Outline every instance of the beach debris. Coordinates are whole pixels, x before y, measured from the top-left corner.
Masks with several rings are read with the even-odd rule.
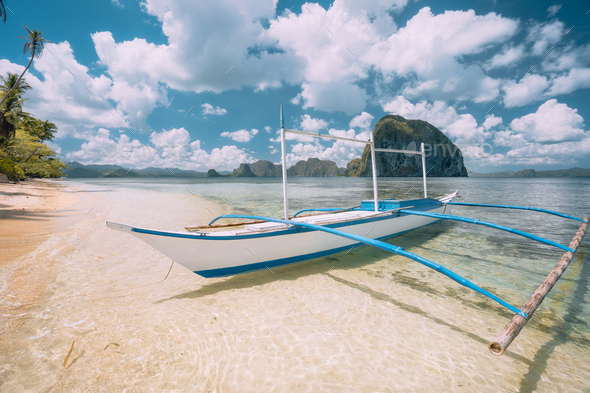
[[[121,346],[117,343],[112,342],[112,343],[107,344],[104,349],[105,351],[110,345],[114,345],[118,347]]]
[[[63,366],[64,367],[66,367],[67,362],[73,350],[75,342],[75,339],[72,343],[71,347],[64,361]]]

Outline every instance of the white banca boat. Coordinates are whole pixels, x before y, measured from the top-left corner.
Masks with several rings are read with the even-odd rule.
[[[414,260],[497,302],[516,314],[505,330],[489,347],[492,354],[501,355],[536,309],[567,267],[584,235],[588,225],[588,218],[582,219],[565,214],[544,209],[521,206],[491,205],[455,202],[458,191],[436,199],[427,197],[424,142],[419,151],[398,150],[375,148],[374,137],[369,140],[360,140],[285,129],[282,108],[280,113],[281,133],[284,218],[243,215],[225,215],[217,217],[207,225],[196,227],[185,227],[183,232],[141,228],[130,225],[106,221],[109,228],[128,233],[142,240],[186,268],[203,277],[220,277],[304,261],[344,251],[361,244],[367,244]],[[441,220],[453,220],[482,225],[516,234],[566,251],[559,264],[521,309],[516,308],[470,281],[436,263],[382,240],[434,223]],[[302,210],[290,217],[288,211],[285,133],[291,133],[370,145],[373,180],[373,200],[361,201],[360,205],[348,208],[319,208]],[[451,215],[451,208],[456,205],[529,210],[555,215],[582,222],[579,231],[570,245],[566,246],[519,230],[472,218]],[[387,199],[378,201],[375,153],[392,153],[415,154],[422,156],[424,198],[408,200]],[[241,219],[241,223],[215,224],[218,220],[228,218]]]

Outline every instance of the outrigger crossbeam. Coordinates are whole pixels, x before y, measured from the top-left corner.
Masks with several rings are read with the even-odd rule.
[[[574,252],[576,251],[568,247],[547,239],[512,228],[472,218],[438,213],[434,213],[411,210],[404,210],[400,213],[405,214],[425,216],[434,218],[451,220],[465,222],[482,225],[516,234],[545,244],[551,245],[566,251]]]
[[[589,222],[585,220],[577,217],[576,217],[562,213],[550,210],[538,208],[523,206],[504,205],[490,204],[465,203],[460,202],[446,202],[447,204],[452,205],[470,206],[479,207],[487,207],[502,208],[520,210],[525,210],[541,212],[558,216],[582,222]]]
[[[568,247],[547,239],[541,238],[531,234],[511,228],[471,218],[444,214],[418,211],[407,209],[399,213],[424,216],[435,218],[453,220],[483,225],[513,233],[547,244],[554,246],[566,251],[556,266],[523,306],[520,313],[517,313],[503,330],[487,347],[492,354],[499,356],[503,354],[525,325],[567,268],[573,257],[587,230],[589,220],[587,216],[583,219],[554,211],[543,209],[523,206],[503,205],[493,205],[453,202],[444,202],[450,205],[502,208],[535,211],[554,215],[582,222],[576,235]]]

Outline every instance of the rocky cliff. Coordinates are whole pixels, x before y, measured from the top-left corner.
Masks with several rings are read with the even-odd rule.
[[[409,120],[397,115],[386,115],[376,123],[374,131],[376,148],[404,150],[420,150],[421,142],[425,143],[427,176],[454,177],[467,176],[467,171],[463,163],[463,157],[460,149],[456,146],[437,128],[422,120]],[[396,153],[376,152],[376,164],[378,177],[399,177],[422,176],[422,168],[421,155]],[[370,146],[366,146],[359,163],[350,162],[348,166],[349,176],[372,176]]]
[[[230,176],[235,177],[255,177],[257,176],[252,170],[249,164],[242,163],[239,168],[235,169]]]
[[[351,161],[347,164],[346,172],[346,176],[349,177],[356,177],[360,176],[361,160],[360,158],[356,158]]]
[[[287,169],[287,175],[291,177],[321,177],[344,176],[346,172],[346,169],[338,167],[335,162],[327,160],[320,160],[317,158],[310,158],[306,161],[299,161],[293,166]]]
[[[210,177],[222,177],[222,175],[218,173],[215,169],[209,169],[206,176],[209,178]]]
[[[260,160],[250,164],[249,165],[252,171],[257,177],[282,177],[282,166],[274,164],[267,160]]]
[[[514,177],[536,177],[536,171],[533,169],[526,169],[518,171],[514,175]]]

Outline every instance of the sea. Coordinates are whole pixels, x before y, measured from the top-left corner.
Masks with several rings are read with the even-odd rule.
[[[78,204],[69,208],[69,219],[23,263],[53,265],[46,292],[20,316],[24,324],[10,338],[10,351],[0,369],[0,391],[41,391],[142,392],[146,391],[221,392],[590,392],[590,278],[589,233],[566,272],[503,356],[490,355],[487,347],[514,314],[487,298],[414,261],[366,246],[305,262],[228,277],[205,279],[183,268],[138,239],[105,227],[106,220],[154,229],[175,230],[207,223],[217,215],[231,213],[281,217],[284,211],[281,178],[121,179],[75,179],[62,184],[80,197]],[[520,308],[558,262],[563,251],[513,234],[474,224],[444,221],[386,240],[450,269]],[[437,197],[459,190],[459,201],[541,207],[580,217],[590,216],[590,179],[514,178],[428,178],[428,197]],[[289,178],[288,195],[290,215],[301,209],[322,207],[345,208],[373,198],[371,178]],[[505,225],[568,245],[578,229],[579,222],[537,212],[519,210],[453,206],[452,213]],[[379,178],[379,199],[410,199],[424,197],[421,178]]]

